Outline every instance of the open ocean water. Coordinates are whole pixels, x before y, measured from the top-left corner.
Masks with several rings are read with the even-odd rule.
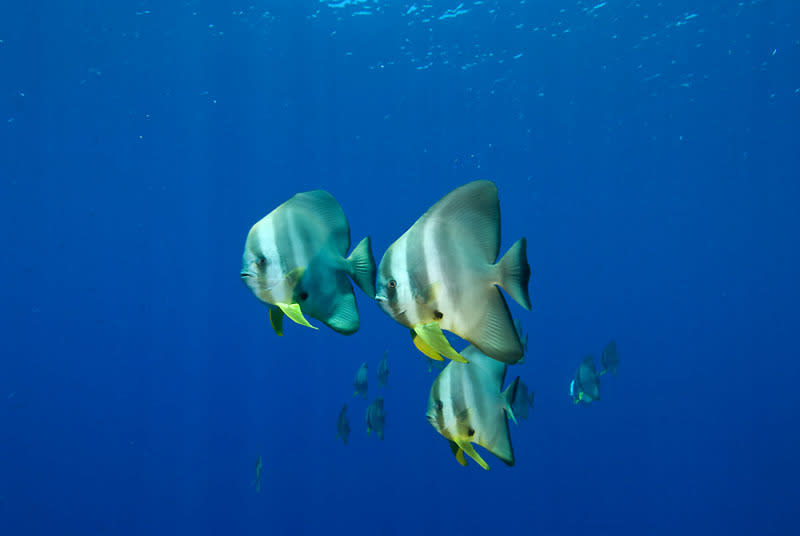
[[[686,534],[795,534],[799,500],[798,411],[800,308],[800,3],[794,0],[463,0],[263,0],[97,1],[2,2],[0,27],[0,534],[353,534],[663,535]],[[507,301],[529,337],[526,363],[509,368],[537,393],[531,417],[510,427],[517,464],[510,468],[483,450],[491,470],[459,465],[424,415],[434,376],[402,327],[356,288],[362,328],[350,337],[285,322],[283,338],[272,333],[265,308],[238,279],[244,241],[250,226],[295,193],[322,187],[337,198],[349,220],[353,244],[369,234],[376,259],[437,199],[475,178],[497,183],[502,214],[502,252],[525,235],[531,269],[532,312]],[[582,358],[614,339],[620,351],[619,375],[603,375],[600,402],[574,405],[568,387]],[[385,398],[385,440],[365,434],[364,411],[378,393]],[[353,397],[353,376],[363,360],[370,366],[368,401]],[[346,401],[352,430],[347,447],[336,436],[336,417]],[[378,390],[375,370],[388,351],[389,386]],[[257,457],[263,462],[259,492],[254,483]]]

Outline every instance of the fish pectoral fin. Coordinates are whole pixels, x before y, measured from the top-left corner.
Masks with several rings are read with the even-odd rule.
[[[416,347],[425,355],[431,359],[439,361],[443,361],[444,358],[437,352],[432,348],[416,333],[414,329],[410,329],[412,340]],[[429,372],[430,370],[430,364],[429,366]]]
[[[299,304],[295,303],[288,304],[286,303],[279,303],[275,305],[287,316],[296,323],[316,330],[318,328],[312,325],[307,321],[302,312]]]
[[[421,304],[427,304],[436,301],[441,294],[443,285],[439,280],[431,283],[419,291],[416,295],[416,301]]]
[[[280,308],[276,307],[269,307],[269,319],[272,327],[275,332],[278,336],[283,336],[283,326],[282,328],[284,313]]]
[[[307,268],[304,267],[299,267],[292,270],[286,274],[285,279],[290,288],[294,288],[297,284],[300,279],[304,274]]]
[[[429,347],[443,356],[455,361],[463,363],[468,363],[468,361],[452,347],[442,331],[438,322],[432,322],[427,324],[421,324],[414,327],[414,331]]]
[[[480,465],[483,469],[488,470],[490,469],[489,465],[482,458],[473,447],[472,443],[467,440],[461,440],[456,442],[460,448],[462,453],[462,458],[464,452]]]

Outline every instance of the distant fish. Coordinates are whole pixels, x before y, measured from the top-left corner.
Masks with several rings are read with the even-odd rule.
[[[381,441],[384,439],[385,416],[384,407],[384,401],[382,397],[377,397],[367,408],[365,414],[366,427],[368,435],[374,430]]]
[[[254,485],[256,489],[256,492],[260,492],[261,488],[261,478],[263,466],[262,459],[260,453],[257,457],[255,468],[255,476]]]
[[[516,396],[512,405],[512,409],[515,416],[520,419],[527,419],[529,415],[529,412],[532,412],[534,408],[534,391],[529,391],[528,387],[521,380],[518,385]]]
[[[248,234],[242,260],[241,278],[259,300],[269,304],[269,315],[272,326],[279,336],[283,333],[283,315],[287,316],[296,323],[313,328],[304,315],[316,318],[338,332],[348,335],[358,330],[360,322],[355,298],[348,274],[369,296],[374,296],[375,264],[368,237],[359,243],[348,258],[344,258],[350,246],[350,227],[339,204],[329,193],[321,189],[297,194],[271,212],[252,227]]]
[[[357,371],[354,381],[354,396],[361,395],[365,399],[367,398],[368,386],[368,367],[366,362],[363,362]]]
[[[604,374],[611,371],[612,375],[616,376],[619,362],[619,358],[618,356],[616,342],[612,340],[606,346],[603,350],[601,356],[601,360],[603,367],[603,369],[600,374]]]
[[[345,403],[339,413],[337,421],[337,437],[340,437],[343,441],[345,445],[347,445],[350,432],[349,420],[347,416],[347,404]]]
[[[575,376],[570,385],[570,395],[576,404],[580,403],[587,404],[600,399],[600,394],[599,390],[600,382],[595,366],[593,357],[589,354],[582,362]]]
[[[426,418],[433,427],[449,441],[451,448],[459,463],[466,465],[465,453],[488,471],[489,466],[473,447],[473,443],[480,445],[512,467],[515,461],[507,421],[507,416],[516,422],[513,407],[519,384],[519,378],[515,379],[504,392],[502,388],[507,368],[505,364],[490,358],[473,346],[469,346],[460,353],[470,362],[466,363],[451,361],[435,380],[430,392]]]
[[[378,382],[378,386],[388,386],[388,380],[389,372],[387,358],[388,352],[385,352],[382,359],[379,363],[377,372]]]
[[[511,297],[526,308],[531,308],[527,289],[531,272],[526,257],[526,242],[524,238],[517,241],[500,261],[496,262],[500,246],[500,212],[496,186],[490,181],[474,181],[452,191],[435,204],[389,247],[379,265],[376,299],[383,310],[399,323],[410,328],[416,347],[433,360],[444,357],[461,362],[466,361],[449,343],[442,330],[448,330],[469,341],[483,353],[501,362],[516,363],[524,353],[505,300],[498,287],[504,288]]]
[[[435,360],[425,356],[425,360],[427,361],[428,367],[428,371],[429,373],[435,370],[438,372],[444,369],[447,363],[440,359],[439,360]]]

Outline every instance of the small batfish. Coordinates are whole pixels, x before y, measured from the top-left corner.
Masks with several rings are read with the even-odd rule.
[[[504,288],[515,301],[530,310],[528,291],[530,271],[526,256],[526,240],[522,238],[498,261],[500,242],[500,212],[496,186],[490,181],[475,181],[453,190],[434,205],[396,241],[388,248],[379,265],[376,299],[383,310],[399,323],[410,328],[414,345],[431,359],[447,358],[462,362],[466,361],[449,343],[442,330],[447,330],[465,339],[491,358],[507,363],[516,363],[525,352],[516,331],[506,302],[498,287]]]
[[[350,432],[349,420],[347,416],[347,404],[345,403],[339,413],[337,421],[337,437],[340,437],[343,441],[345,445],[347,445]]]
[[[599,389],[600,383],[599,376],[596,370],[593,356],[589,355],[582,362],[575,376],[570,385],[570,395],[575,403],[587,404],[600,399],[600,394]]]
[[[529,412],[532,412],[534,408],[534,391],[529,391],[528,387],[521,380],[518,385],[516,396],[512,405],[512,409],[515,416],[520,419],[527,419],[529,415]]]
[[[384,439],[385,416],[384,409],[384,401],[382,397],[378,397],[366,408],[365,419],[368,436],[373,429],[381,441]]]
[[[255,474],[254,485],[256,489],[256,492],[260,492],[261,488],[261,477],[263,466],[262,458],[260,454],[258,454],[255,467]]]
[[[363,362],[357,371],[354,381],[354,392],[353,396],[361,395],[365,399],[367,398],[368,384],[368,367],[366,362]]]
[[[488,471],[489,466],[474,448],[473,443],[480,445],[512,467],[515,461],[508,427],[507,416],[516,422],[512,408],[519,384],[518,376],[505,391],[501,391],[507,368],[505,364],[490,358],[473,346],[469,346],[460,353],[470,362],[466,363],[451,361],[434,381],[430,392],[426,417],[429,422],[441,435],[447,439],[458,462],[466,466],[465,453]]]
[[[358,330],[360,321],[355,298],[348,276],[368,295],[374,296],[375,264],[368,237],[361,241],[349,256],[345,258],[350,245],[350,229],[339,203],[327,192],[319,190],[297,194],[271,212],[252,227],[248,234],[242,259],[241,278],[259,300],[269,305],[269,315],[272,326],[278,335],[282,335],[284,315],[299,324],[313,328],[304,315],[320,320],[339,333],[349,335]]]
[[[378,386],[388,386],[388,381],[389,371],[388,367],[387,358],[388,352],[385,352],[382,359],[379,363],[377,372],[378,382]]]
[[[603,367],[603,369],[600,374],[604,374],[611,371],[612,375],[616,376],[619,362],[619,358],[618,356],[616,342],[612,340],[606,346],[603,350],[601,356],[601,360]]]

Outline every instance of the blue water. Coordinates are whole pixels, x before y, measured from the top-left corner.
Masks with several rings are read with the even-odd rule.
[[[0,330],[0,534],[675,534],[792,534],[798,501],[797,426],[800,178],[800,5],[792,0],[676,1],[442,1],[316,2],[182,0],[178,1],[6,2],[0,21]],[[238,280],[241,252],[249,226],[296,192],[322,187],[335,195],[349,218],[353,243],[370,234],[377,259],[436,199],[473,179],[491,179],[499,185],[504,252],[518,237],[527,236],[533,311],[510,305],[530,335],[528,362],[511,370],[536,391],[536,411],[511,432],[517,463],[512,469],[485,453],[492,471],[460,466],[423,416],[433,375],[403,329],[358,290],[362,330],[350,337],[288,324],[281,339],[270,330],[265,309]],[[622,358],[618,377],[603,376],[602,400],[587,407],[572,405],[567,388],[580,360],[614,338]],[[352,378],[362,360],[370,362],[370,400],[377,394],[375,371],[385,349],[389,351],[386,440],[366,436],[363,417],[367,402],[352,398]],[[335,438],[336,415],[348,401],[352,432],[347,448]],[[261,493],[252,486],[257,455],[264,459]]]

